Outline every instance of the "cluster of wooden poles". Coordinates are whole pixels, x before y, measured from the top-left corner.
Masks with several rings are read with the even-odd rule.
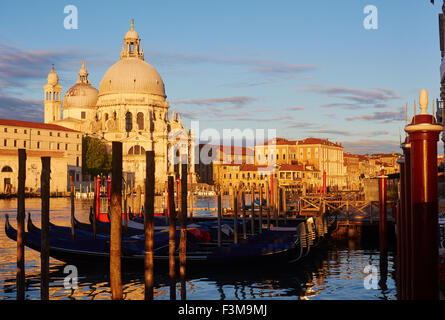
[[[113,300],[119,300],[123,299],[122,285],[121,247],[122,235],[122,143],[118,142],[112,142],[112,172],[111,195],[111,218],[110,247],[110,281],[112,297]],[[154,151],[146,151],[146,177],[145,192],[144,217],[145,253],[144,264],[144,295],[146,300],[152,300],[154,296],[154,222],[155,175],[155,159]],[[175,259],[176,239],[176,211],[174,199],[174,176],[168,176],[168,187],[169,195],[168,199],[169,217],[169,274],[171,282],[170,285],[170,299],[176,299],[176,263]],[[180,230],[179,259],[179,268],[181,287],[181,300],[186,298],[185,276],[186,272],[186,238],[187,232],[186,228],[187,208],[187,179],[182,179],[181,190],[182,209],[179,214]],[[182,176],[187,176],[187,165],[184,161],[181,168]]]
[[[111,198],[110,259],[110,282],[112,299],[118,300],[123,298],[122,285],[121,247],[122,237],[122,142],[112,142],[112,171]],[[153,272],[154,214],[155,178],[155,170],[154,151],[146,151],[146,190],[144,218],[145,251],[144,266],[145,273],[144,277],[145,299],[152,300],[154,281]],[[40,296],[41,300],[49,300],[49,210],[50,188],[50,173],[51,157],[42,157],[41,186],[41,275]],[[19,162],[18,183],[17,228],[17,300],[25,300],[25,268],[24,245],[25,199],[26,164],[26,149],[18,149]],[[169,229],[169,273],[171,281],[170,298],[176,300],[176,270],[175,261],[176,213],[174,197],[174,181],[172,175],[168,179],[170,224]],[[179,269],[181,285],[181,300],[186,298],[185,282],[186,264],[186,251],[187,179],[182,179],[181,191],[182,209],[179,216],[180,227],[179,262]],[[71,180],[71,216],[72,238],[75,242],[74,221],[74,185]],[[187,175],[187,165],[184,161],[181,170],[184,177]],[[96,223],[93,219],[93,229]]]

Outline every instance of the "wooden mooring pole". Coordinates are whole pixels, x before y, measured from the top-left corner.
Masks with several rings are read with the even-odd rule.
[[[253,235],[255,232],[255,190],[253,186],[251,189],[251,234]]]
[[[186,246],[187,236],[187,230],[186,225],[188,208],[187,207],[187,196],[188,192],[187,188],[188,180],[188,167],[187,162],[189,161],[183,159],[181,162],[181,211],[180,222],[181,226],[180,237],[179,260],[180,265],[179,267],[181,286],[181,300],[186,300],[186,284],[185,280],[186,274],[186,254],[187,250]]]
[[[261,235],[262,232],[262,225],[263,207],[263,188],[261,185],[260,189],[259,198],[259,230],[258,230]]]
[[[25,218],[25,192],[26,170],[26,149],[18,149],[18,160],[19,164],[18,171],[18,182],[17,205],[17,267],[16,274],[17,294],[16,296],[17,300],[25,300],[25,269],[24,238],[25,226],[24,228]]]
[[[154,253],[153,249],[154,247],[154,210],[155,188],[155,158],[154,151],[146,151],[146,179],[145,192],[146,196],[145,199],[144,224],[145,246],[145,255],[144,259],[145,271],[145,288],[144,292],[145,296],[145,300],[153,300],[154,294],[154,263],[153,259]]]
[[[398,201],[396,220],[397,251],[397,298],[400,300],[404,299],[405,282],[404,284],[406,266],[402,265],[405,258],[404,245],[404,234],[403,225],[407,222],[403,221],[405,220],[405,161],[403,157],[401,157],[396,161],[399,165],[400,169],[400,197]]]
[[[50,177],[51,157],[41,157],[42,168],[41,175],[41,300],[49,300],[49,216],[50,190]]]
[[[271,205],[270,196],[270,192],[268,182],[266,182],[266,211],[266,217],[267,229],[270,230],[270,211],[272,206]]]
[[[168,176],[168,185],[169,207],[169,266],[170,288],[170,300],[176,300],[176,281],[175,258],[176,236],[176,213],[174,191],[175,188],[174,183],[174,176]]]
[[[242,217],[243,235],[243,239],[246,240],[247,238],[247,233],[246,216],[246,210],[245,197],[245,193],[246,192],[242,191]]]
[[[70,220],[71,224],[71,235],[72,241],[75,241],[75,230],[74,226],[75,208],[75,203],[74,199],[75,195],[75,190],[74,179],[73,175],[70,175],[70,194],[71,214]]]
[[[222,205],[221,192],[218,192],[217,201],[217,209],[218,207],[217,216],[217,220],[218,228],[217,239],[218,247],[222,246],[221,245],[221,231],[222,209]]]
[[[234,243],[237,244],[238,242],[238,191],[236,188],[234,191],[234,211],[233,215],[234,227]]]
[[[380,205],[379,228],[379,238],[380,252],[387,252],[388,248],[387,243],[387,214],[386,209],[387,209],[386,205],[387,195],[387,179],[388,177],[384,174],[384,170],[382,169],[379,177],[378,175],[379,185],[379,199]]]
[[[404,211],[402,214],[402,239],[403,243],[402,250],[402,254],[403,260],[401,266],[404,270],[402,274],[403,276],[402,283],[403,281],[402,292],[402,300],[411,299],[412,295],[412,283],[413,279],[412,270],[412,246],[413,248],[412,239],[412,222],[411,199],[411,145],[408,136],[402,146],[405,161],[404,172],[405,181],[404,192],[405,196],[404,201]]]
[[[110,277],[112,296],[112,300],[120,300],[123,298],[122,287],[121,264],[121,253],[122,231],[122,143],[113,141],[112,144],[112,172],[111,195],[111,220],[110,243]]]
[[[404,129],[409,135],[411,146],[411,181],[412,239],[413,248],[412,253],[413,268],[412,299],[419,300],[437,300],[439,296],[439,261],[438,244],[439,240],[438,229],[438,191],[437,168],[437,142],[443,127],[437,123],[435,117],[427,113],[428,97],[426,90],[421,90],[419,101],[421,112],[413,117],[412,122]]]

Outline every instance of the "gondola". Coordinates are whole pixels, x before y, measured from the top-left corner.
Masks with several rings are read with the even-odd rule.
[[[300,251],[299,238],[296,232],[296,226],[275,230],[265,230],[261,233],[250,237],[246,240],[240,240],[238,244],[230,243],[225,240],[220,248],[215,242],[200,242],[191,232],[187,232],[187,263],[194,265],[210,265],[214,264],[221,265],[248,264],[259,265],[263,263],[276,263],[282,260],[288,262],[296,259]],[[80,238],[73,241],[69,238],[60,236],[60,231],[50,231],[49,237],[50,241],[49,255],[54,258],[69,263],[104,265],[109,264],[109,251],[110,239],[106,237],[99,237],[94,240],[90,239]],[[143,235],[122,238],[122,265],[138,263],[142,265],[144,258],[144,240]],[[168,232],[155,232],[154,247],[154,262],[160,264],[168,263]],[[24,241],[26,246],[37,251],[41,250],[41,230],[34,225],[33,228],[24,234]],[[8,216],[6,214],[5,232],[8,237],[16,241],[18,232],[10,225]],[[178,253],[179,239],[179,229],[176,235],[176,253]]]

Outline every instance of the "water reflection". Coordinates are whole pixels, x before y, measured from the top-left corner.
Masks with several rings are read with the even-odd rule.
[[[386,258],[381,256],[378,251],[371,248],[363,248],[358,244],[341,244],[330,241],[325,247],[313,252],[310,258],[293,265],[277,265],[259,268],[250,266],[242,268],[214,268],[208,269],[187,267],[186,288],[187,299],[235,300],[258,299],[395,299],[394,266],[394,256],[392,250],[387,253]],[[66,275],[64,271],[65,264],[55,259],[50,259],[50,298],[57,300],[75,299],[80,300],[102,300],[111,298],[108,275],[108,266],[78,266],[78,289],[64,289],[64,282]],[[16,243],[5,236],[4,229],[4,214],[10,213],[11,223],[15,226],[16,200],[0,200],[0,299],[16,299],[15,271],[16,265]],[[38,252],[25,248],[26,276],[26,299],[40,299],[40,257]],[[123,291],[125,299],[144,299],[144,289],[143,266],[123,269]],[[51,200],[50,219],[54,224],[69,226],[69,199],[59,198]],[[167,268],[159,268],[155,267],[154,299],[168,300],[170,296],[170,281]],[[364,268],[368,265],[375,266],[380,272],[380,287],[376,290],[368,290],[364,288]],[[32,213],[35,224],[40,225],[40,199],[26,199],[26,211]],[[76,203],[76,217],[82,221],[88,221],[90,202],[78,199]],[[211,207],[215,200],[204,198],[195,200],[195,207]],[[180,297],[181,283],[177,280],[176,295]],[[211,211],[203,214],[212,215]]]

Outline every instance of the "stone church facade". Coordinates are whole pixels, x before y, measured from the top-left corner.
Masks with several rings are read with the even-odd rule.
[[[154,67],[144,61],[144,55],[138,34],[134,29],[133,20],[130,29],[125,35],[119,60],[107,70],[100,83],[99,90],[93,87],[88,79],[88,74],[84,61],[82,63],[77,82],[66,93],[63,98],[63,111],[62,106],[61,92],[62,88],[58,82],[58,77],[53,67],[47,78],[47,83],[44,87],[45,123],[54,124],[82,132],[82,134],[101,139],[110,149],[112,141],[119,141],[123,143],[123,172],[133,172],[135,177],[135,185],[143,187],[145,175],[145,151],[155,150],[155,167],[156,189],[160,193],[165,187],[165,183],[169,174],[181,173],[176,161],[187,156],[188,163],[194,163],[194,138],[192,132],[184,128],[181,117],[173,111],[169,119],[169,104],[166,99],[165,88],[161,77]],[[196,182],[196,176],[194,170],[194,165],[189,165],[188,182],[192,183]]]

